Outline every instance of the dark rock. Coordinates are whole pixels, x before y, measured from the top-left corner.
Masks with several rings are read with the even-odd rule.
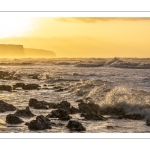
[[[38,90],[40,86],[37,84],[28,84],[24,86],[23,89],[26,90]]]
[[[22,117],[31,117],[36,116],[30,111],[29,107],[25,107],[27,108],[24,110],[17,110],[15,113],[15,115]]]
[[[37,115],[36,120],[33,120],[29,123],[28,128],[31,130],[40,130],[51,129],[52,127],[51,128],[51,124],[50,120],[42,115],[39,116],[38,117]]]
[[[10,124],[19,124],[23,122],[24,121],[17,116],[13,114],[10,114],[6,116],[6,122]]]
[[[61,92],[65,90],[62,88],[60,89],[55,90],[55,92]]]
[[[85,127],[83,127],[83,125],[79,122],[74,120],[70,120],[66,127],[70,129],[72,131],[86,131]]]
[[[50,108],[56,109],[58,104],[54,103],[49,102],[51,103],[47,104],[49,105],[49,109]]]
[[[80,116],[81,117],[85,117],[87,115],[85,113],[81,113]]]
[[[29,122],[26,122],[25,125],[28,126],[29,124]]]
[[[63,109],[58,109],[56,110],[52,110],[50,114],[47,115],[48,118],[59,118],[61,120],[69,120],[73,117],[69,116],[69,115],[67,111]]]
[[[12,87],[8,85],[0,85],[0,90],[5,91],[9,91],[9,93],[12,89]]]
[[[127,119],[140,120],[144,119],[145,116],[138,114],[132,114],[128,115],[124,115],[123,118]]]
[[[90,103],[81,103],[79,104],[78,104],[80,112],[85,113],[91,113],[92,112],[98,114],[100,113],[100,108],[98,104]]]
[[[1,100],[0,101],[0,112],[13,111],[17,110],[16,109],[16,107],[15,107],[11,104],[9,104]]]
[[[29,106],[34,108],[35,109],[49,109],[49,103],[44,101],[38,101],[37,99],[31,98],[29,101]]]
[[[79,109],[75,108],[76,107],[71,106],[70,110],[70,114],[75,114],[80,112]]]
[[[57,105],[57,108],[60,108],[65,110],[69,112],[70,112],[70,103],[66,101],[63,101]]]
[[[80,99],[78,100],[75,101],[77,102],[84,103],[84,100]]]
[[[147,120],[146,122],[147,126],[150,126],[150,120]]]
[[[120,116],[125,115],[125,110],[124,112],[123,108],[114,108],[108,107],[100,111],[100,114],[105,115],[115,115]]]
[[[107,126],[107,129],[113,129],[113,126]]]
[[[25,85],[24,83],[15,83],[17,84],[13,85],[13,89],[15,89],[19,87],[23,88],[22,89],[26,86]]]
[[[100,120],[104,121],[108,119],[103,117],[103,116],[93,113],[89,113],[85,115],[85,119],[88,120]]]

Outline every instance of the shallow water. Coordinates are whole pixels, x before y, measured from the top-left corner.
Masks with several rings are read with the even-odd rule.
[[[145,120],[150,118],[150,108],[148,107],[150,104],[150,69],[131,69],[117,68],[108,66],[96,67],[78,67],[72,63],[65,65],[60,64],[44,63],[35,61],[32,65],[3,65],[0,70],[11,71],[15,71],[15,74],[21,76],[21,80],[7,80],[1,79],[0,84],[12,85],[19,82],[28,83],[35,83],[41,86],[40,90],[24,90],[20,89],[10,92],[0,91],[0,99],[15,106],[19,109],[22,109],[28,106],[29,100],[31,98],[35,98],[38,100],[43,100],[49,102],[60,102],[66,100],[71,103],[71,106],[78,107],[78,103],[74,101],[79,99],[83,99],[87,97],[91,97],[90,101],[99,104],[103,109],[107,106],[116,107],[123,107],[128,115],[129,114],[136,113],[145,115],[145,119],[141,120],[120,119],[114,119],[109,116],[105,116],[109,119],[106,121],[87,121],[82,117],[78,114],[71,115],[73,119],[78,120],[85,126],[86,130],[85,132],[99,133],[100,132],[122,132],[120,133],[128,132],[126,133],[135,132],[133,133],[142,132],[150,132],[150,127],[146,126]],[[34,117],[29,119],[23,117],[24,123],[18,125],[14,125],[6,124],[5,119],[7,114],[14,113],[15,112],[10,112],[0,113],[0,132],[43,132],[71,132],[65,127],[69,121],[61,121],[57,119],[52,119],[53,122],[58,123],[62,122],[65,126],[57,127],[53,127],[50,129],[39,131],[30,131],[25,123],[36,118]],[[32,112],[36,115],[42,115],[46,116],[52,110],[39,110],[30,108]],[[55,92],[52,87],[55,86],[58,85],[68,89],[62,92]],[[39,76],[39,80],[35,79],[31,79],[29,75],[33,75],[36,74]],[[113,128],[108,129],[107,126],[113,126]]]

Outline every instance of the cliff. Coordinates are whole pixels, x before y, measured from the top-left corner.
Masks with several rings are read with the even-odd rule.
[[[0,44],[0,57],[6,57],[4,58],[15,57],[23,57],[24,56],[24,52],[23,45],[14,45],[8,44],[10,45]]]
[[[4,58],[8,58],[12,57],[17,58],[28,58],[26,57],[35,58],[47,58],[56,57],[56,54],[54,52],[46,50],[41,49],[25,48],[24,49],[23,45],[17,45],[7,44],[9,45],[4,44],[0,44],[0,57]]]
[[[40,49],[25,48],[24,49],[25,57],[41,58],[45,58],[56,57],[56,54],[54,52],[46,50]]]

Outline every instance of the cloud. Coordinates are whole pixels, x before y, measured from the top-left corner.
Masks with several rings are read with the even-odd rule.
[[[80,22],[87,23],[94,23],[102,21],[108,21],[117,20],[132,21],[148,21],[146,20],[150,21],[150,17],[79,17],[69,18],[65,17],[67,18],[55,18],[56,21],[65,22],[71,22],[82,23]]]

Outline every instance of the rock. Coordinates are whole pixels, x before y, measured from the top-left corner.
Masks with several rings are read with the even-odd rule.
[[[40,86],[37,84],[28,84],[24,86],[23,89],[26,90],[38,90]]]
[[[85,102],[81,99],[74,101],[77,102],[83,103]]]
[[[37,115],[36,120],[32,120],[28,125],[28,128],[31,130],[40,130],[51,129],[52,127],[51,128],[51,124],[50,120],[42,115],[39,116],[38,117]]]
[[[0,101],[0,112],[13,111],[17,110],[16,109],[16,107],[15,107],[11,104],[9,104],[1,100]]]
[[[69,116],[69,115],[67,111],[63,109],[58,109],[56,110],[52,110],[50,114],[47,115],[48,118],[59,118],[59,120],[69,120],[73,117]]]
[[[10,114],[6,116],[6,122],[10,124],[19,124],[23,122],[25,122],[17,116],[13,114]]]
[[[103,117],[103,116],[93,113],[89,113],[85,115],[85,119],[88,120],[100,120],[104,121],[108,119]]]
[[[74,120],[70,120],[66,127],[70,129],[72,131],[86,131],[85,127],[83,127],[83,125],[79,122]]]
[[[15,83],[17,84],[13,85],[13,89],[15,89],[19,87],[23,88],[22,89],[26,86],[25,85],[24,83]]]
[[[70,112],[70,103],[66,101],[63,101],[57,105],[57,108],[60,108],[65,110],[69,112]]]
[[[36,116],[30,111],[29,107],[25,107],[27,108],[24,110],[17,110],[14,114],[14,115],[22,117],[31,117]]]
[[[150,120],[147,120],[146,122],[147,126],[150,126]]]
[[[49,109],[49,103],[44,101],[38,101],[37,99],[31,98],[29,101],[29,106],[34,108],[35,109]]]
[[[78,104],[80,112],[85,113],[91,113],[92,112],[98,114],[100,113],[100,109],[99,105],[92,103],[81,103],[79,104]]]
[[[8,85],[0,85],[0,90],[5,91],[9,91],[9,93],[12,89],[12,87]]]
[[[70,110],[70,114],[75,114],[80,112],[79,109],[75,108],[76,107],[71,106]]]
[[[107,126],[107,129],[113,129],[113,126]]]
[[[145,116],[138,114],[130,114],[128,115],[123,115],[122,117],[126,119],[140,120],[144,119],[145,117]],[[119,119],[120,119],[120,118],[119,117]]]
[[[114,108],[108,107],[104,109],[99,112],[103,115],[115,115],[120,116],[125,115],[125,113],[123,109],[124,108]]]
[[[61,92],[65,90],[62,88],[60,89],[55,90],[55,92]]]

